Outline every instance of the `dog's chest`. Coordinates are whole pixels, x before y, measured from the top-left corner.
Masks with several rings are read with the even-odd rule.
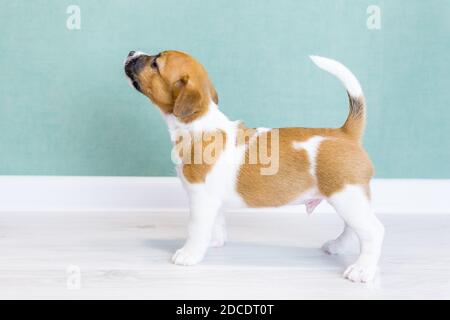
[[[173,146],[171,155],[172,161],[176,164],[177,172],[188,191],[194,188],[202,187],[208,189],[208,193],[213,194],[219,194],[222,199],[230,188],[234,187],[233,183],[240,160],[236,145],[236,134],[237,122],[229,121],[215,106],[203,119],[190,124],[182,124],[172,117],[167,117],[166,119]]]

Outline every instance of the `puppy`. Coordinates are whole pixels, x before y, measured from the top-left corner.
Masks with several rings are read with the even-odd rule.
[[[125,62],[125,72],[135,89],[145,95],[158,107],[167,123],[174,149],[172,154],[178,174],[188,194],[190,203],[190,217],[186,244],[175,253],[172,260],[177,265],[195,265],[203,259],[209,246],[222,246],[226,241],[225,223],[221,208],[230,206],[249,207],[275,207],[290,204],[305,204],[309,213],[323,200],[328,201],[345,222],[344,230],[337,238],[324,244],[323,250],[331,255],[344,252],[356,234],[360,242],[360,257],[344,271],[344,277],[355,282],[366,282],[374,280],[384,235],[384,228],[371,210],[369,182],[373,174],[372,164],[361,143],[366,117],[366,107],[361,87],[355,76],[342,63],[322,57],[311,56],[312,61],[320,68],[337,77],[344,85],[348,93],[350,110],[347,120],[341,128],[282,128],[278,129],[248,128],[241,122],[229,120],[218,108],[218,95],[204,67],[188,54],[176,51],[165,51],[153,56],[131,50]]]

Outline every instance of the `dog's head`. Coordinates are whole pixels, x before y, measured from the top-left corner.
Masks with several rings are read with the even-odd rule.
[[[177,51],[165,51],[155,55],[149,55],[138,52],[131,51],[128,56],[125,62],[125,72],[135,88],[140,92],[145,95],[166,114],[172,114],[177,117],[179,121],[186,123],[190,122],[202,116],[207,112],[211,100],[218,104],[218,97],[216,91],[203,66],[192,57],[185,53]]]

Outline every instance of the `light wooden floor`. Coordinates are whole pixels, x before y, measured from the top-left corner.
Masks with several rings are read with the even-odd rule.
[[[327,256],[318,249],[322,243],[336,236],[340,231],[341,223],[337,216],[319,214],[309,217],[304,214],[256,213],[228,214],[229,243],[223,248],[210,250],[203,264],[193,267],[173,266],[169,261],[173,251],[182,245],[187,213],[68,213],[0,213],[0,298],[60,298],[64,299],[83,298],[194,299],[303,299],[323,298],[342,299],[450,298],[450,215],[388,215],[380,216],[386,227],[387,233],[381,265],[382,271],[378,281],[370,287],[351,283],[341,278],[344,267],[355,259],[355,255],[339,256]],[[81,269],[81,289],[68,290],[66,269],[73,264]]]

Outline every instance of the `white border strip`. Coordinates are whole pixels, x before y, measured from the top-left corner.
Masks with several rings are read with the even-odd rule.
[[[0,176],[0,212],[35,211],[150,211],[187,211],[187,197],[178,179],[174,177],[96,177]],[[450,180],[400,179],[375,179],[372,183],[372,205],[376,213],[450,213]],[[263,209],[265,211],[290,212],[304,212],[304,206],[292,206],[273,209]],[[318,207],[316,212],[334,212],[327,203],[323,203]],[[255,212],[261,209],[247,209]]]

